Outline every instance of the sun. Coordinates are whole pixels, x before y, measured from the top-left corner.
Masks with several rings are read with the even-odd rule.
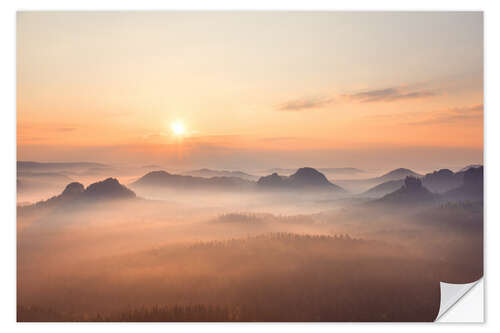
[[[171,124],[171,129],[174,135],[177,136],[181,136],[185,134],[185,128],[183,124],[179,121],[177,121]]]

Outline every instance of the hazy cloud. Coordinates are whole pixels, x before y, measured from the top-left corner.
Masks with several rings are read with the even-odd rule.
[[[408,122],[407,125],[429,125],[434,124],[453,123],[462,121],[466,121],[481,120],[483,117],[483,111],[484,107],[483,104],[473,106],[453,108],[441,111],[434,112],[430,113],[426,119],[416,121]]]
[[[437,91],[427,90],[421,90],[411,91],[404,88],[399,88],[393,87],[391,88],[382,89],[376,90],[370,90],[362,92],[351,94],[347,94],[343,95],[343,97],[363,103],[380,102],[390,102],[399,100],[410,99],[414,99],[432,97],[438,95]]]
[[[416,90],[415,87],[411,89],[407,87],[390,87],[392,88],[368,90],[356,93],[339,95],[337,97],[341,100],[353,101],[362,103],[385,102],[391,102],[401,100],[427,98],[439,95],[438,91],[427,89]],[[282,111],[291,111],[291,112],[308,110],[321,108],[325,106],[333,103],[336,99],[332,97],[308,97],[300,99],[290,100],[278,105],[276,109]]]
[[[260,139],[260,141],[265,142],[274,142],[291,141],[300,140],[303,138],[290,136],[288,137],[265,137]]]
[[[54,129],[54,131],[59,132],[69,132],[77,130],[75,129],[77,128],[69,127],[62,127]]]
[[[328,97],[311,97],[307,98],[292,100],[286,102],[278,105],[277,109],[281,111],[302,111],[304,110],[320,108],[332,103],[335,99]]]
[[[464,107],[457,107],[440,110],[429,111],[409,112],[385,114],[375,114],[369,115],[364,118],[374,122],[392,124],[416,126],[420,126],[438,124],[449,124],[468,121],[470,122],[483,120],[483,104]]]

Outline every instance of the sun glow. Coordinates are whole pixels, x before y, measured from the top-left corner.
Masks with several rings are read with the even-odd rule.
[[[171,129],[174,135],[176,136],[180,136],[184,135],[186,131],[184,126],[181,122],[177,121],[171,124]]]

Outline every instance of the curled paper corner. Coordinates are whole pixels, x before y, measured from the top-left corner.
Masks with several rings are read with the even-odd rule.
[[[482,279],[469,283],[465,284],[455,284],[440,282],[440,305],[439,312],[435,320],[436,322],[465,295]]]

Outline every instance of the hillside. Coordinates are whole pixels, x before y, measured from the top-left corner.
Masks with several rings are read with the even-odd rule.
[[[117,179],[113,178],[109,178],[102,181],[94,183],[85,188],[84,185],[78,182],[73,182],[67,185],[62,193],[47,200],[38,202],[32,205],[23,206],[21,209],[27,211],[39,208],[52,208],[63,207],[69,204],[71,205],[76,204],[85,203],[100,202],[112,200],[132,199],[136,197],[135,193],[126,187],[119,183]]]
[[[422,181],[420,179],[413,177],[409,176],[405,178],[403,186],[397,190],[386,195],[380,199],[373,201],[373,203],[381,204],[398,205],[402,205],[406,206],[417,205],[434,202],[436,199],[436,195],[431,192],[426,188],[422,185]]]
[[[323,174],[314,168],[306,167],[298,169],[294,174],[287,177],[278,175],[277,173],[262,177],[257,181],[257,185],[261,188],[280,190],[288,190],[292,189],[299,190],[331,190],[341,192],[345,191],[339,186],[332,183]]]
[[[381,184],[379,184],[373,187],[361,194],[363,196],[381,197],[398,189],[405,184],[403,179],[398,179],[400,180],[393,180],[385,182]]]
[[[218,190],[226,190],[246,188],[252,187],[255,183],[238,177],[213,177],[209,178],[189,176],[185,175],[171,174],[165,171],[161,170],[159,171],[153,171],[146,174],[130,185],[133,188],[157,188],[155,189],[165,188],[187,190],[205,190],[209,189]]]
[[[374,186],[388,182],[398,180],[404,180],[408,176],[419,178],[423,176],[409,169],[403,168],[399,168],[388,172],[380,176],[371,178],[359,179],[349,179],[337,180],[336,183],[346,189],[352,192],[361,193],[365,195],[367,191],[371,190]],[[394,184],[383,186],[382,189],[385,187],[392,189]],[[380,192],[380,188],[374,191],[376,192]],[[371,192],[372,196],[374,192]]]
[[[216,177],[233,177],[240,178],[246,180],[254,181],[258,179],[258,177],[241,171],[218,170],[214,170],[205,168],[201,169],[193,170],[182,173],[186,175],[197,177],[211,178]]]
[[[429,173],[428,173],[421,177],[422,183],[426,188],[435,193],[442,193],[458,187],[463,184],[463,172],[455,173],[448,169],[442,169]],[[404,183],[404,179],[399,179],[395,180],[390,180],[377,185],[373,187],[361,194],[363,196],[383,196],[400,188]],[[414,173],[411,170],[399,169],[400,171],[387,174],[378,178],[387,177],[397,177],[402,174]]]
[[[446,192],[442,195],[446,200],[453,201],[465,201],[463,200],[482,201],[483,199],[483,186],[484,181],[483,176],[483,166],[476,168],[470,168],[464,173],[463,178],[463,185],[455,189]]]

